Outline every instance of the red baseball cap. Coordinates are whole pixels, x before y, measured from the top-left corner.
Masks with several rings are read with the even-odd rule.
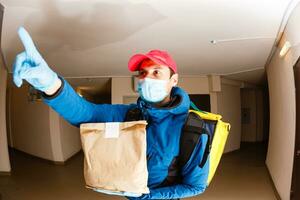
[[[128,65],[128,69],[131,71],[135,71],[139,70],[140,66],[140,65],[145,59],[149,59],[156,63],[156,64],[168,66],[171,69],[176,73],[177,73],[177,67],[175,62],[172,58],[168,53],[169,52],[158,50],[152,50],[145,54],[136,54],[132,56],[129,60]]]

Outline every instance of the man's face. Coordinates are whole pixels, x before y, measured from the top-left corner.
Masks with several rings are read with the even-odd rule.
[[[177,85],[178,79],[178,74],[173,74],[168,66],[159,65],[154,63],[150,60],[146,60],[147,61],[144,61],[139,70],[138,75],[139,80],[141,80],[145,78],[148,78],[162,80],[168,80],[168,82],[166,90],[169,94],[171,91],[172,87]]]
[[[138,78],[141,79],[147,78],[163,80],[168,80],[170,77],[171,73],[170,69],[166,66],[162,66],[154,64],[155,65],[146,66],[140,69],[138,73]]]

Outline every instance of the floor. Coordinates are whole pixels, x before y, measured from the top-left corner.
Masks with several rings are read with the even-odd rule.
[[[90,191],[84,187],[83,170],[83,154],[79,153],[72,158],[63,166],[55,165],[44,160],[33,157],[18,151],[10,150],[10,155],[12,167],[12,172],[10,176],[0,176],[0,200],[64,200],[68,199],[77,200],[120,199],[126,198],[115,196],[110,196]],[[266,145],[259,143],[260,144],[243,143],[240,150],[234,152],[228,153],[223,156],[217,172],[212,182],[207,190],[201,195],[188,199],[195,200],[215,200],[219,199],[226,200],[277,200],[265,165]]]

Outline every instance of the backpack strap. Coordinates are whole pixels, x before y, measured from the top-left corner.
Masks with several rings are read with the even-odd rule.
[[[203,113],[208,113],[200,109],[191,101],[190,102],[190,107],[195,110]]]
[[[194,115],[194,119],[196,122],[197,123],[201,123],[202,125],[202,129],[201,127],[202,133],[203,134],[207,134],[208,138],[208,141],[205,148],[202,160],[198,167],[200,167],[202,168],[206,162],[208,158],[209,153],[210,153],[213,136],[213,133],[209,133],[211,132],[206,128],[208,128],[206,123],[208,123],[207,121],[203,120],[200,116],[195,113],[191,112],[193,113],[189,113],[189,115],[193,114]],[[190,107],[191,107],[195,110],[204,113],[208,113],[204,111],[199,109],[191,100],[190,102]],[[187,161],[183,160],[185,161],[184,164],[186,164],[188,160]],[[208,122],[211,123],[213,122]]]
[[[177,184],[181,182],[182,180],[181,170],[186,164],[189,160],[196,146],[199,142],[202,134],[207,134],[210,139],[210,136],[207,131],[205,126],[205,122],[200,116],[193,112],[189,112],[184,125],[181,132],[180,143],[180,148],[178,156],[174,157],[168,169],[168,175],[162,183],[155,187],[156,188]],[[129,110],[126,114],[125,121],[135,121],[144,119],[143,112],[138,108],[134,108]],[[210,150],[210,142],[207,142],[204,153],[203,158],[199,165],[201,168],[205,164],[209,154]],[[191,102],[191,107],[196,110],[201,112],[205,112],[197,108],[196,105]]]
[[[189,113],[185,124],[183,128],[180,140],[179,164],[180,169],[181,168],[187,163],[191,156],[196,146],[199,142],[201,135],[205,132],[204,123],[204,122],[197,114],[193,113]]]
[[[190,112],[183,127],[181,134],[180,141],[180,148],[178,156],[174,157],[168,169],[168,174],[164,181],[155,188],[168,186],[177,184],[182,182],[182,177],[181,173],[182,169],[186,164],[189,160],[196,146],[199,142],[202,134],[207,134],[207,131],[205,129],[205,123],[203,119],[198,115],[196,113]],[[207,149],[199,166],[203,166],[206,162],[209,152],[209,142],[208,142],[205,149]]]
[[[125,119],[126,122],[130,121],[134,121],[145,120],[142,110],[137,107],[135,108],[129,109],[126,114]]]

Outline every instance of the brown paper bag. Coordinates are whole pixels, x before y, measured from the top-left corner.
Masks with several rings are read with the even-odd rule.
[[[91,123],[80,124],[80,130],[82,146],[84,154],[84,176],[87,187],[92,188],[120,192],[145,193],[149,193],[149,190],[147,186],[148,176],[146,154],[146,121],[132,121],[130,122]]]

